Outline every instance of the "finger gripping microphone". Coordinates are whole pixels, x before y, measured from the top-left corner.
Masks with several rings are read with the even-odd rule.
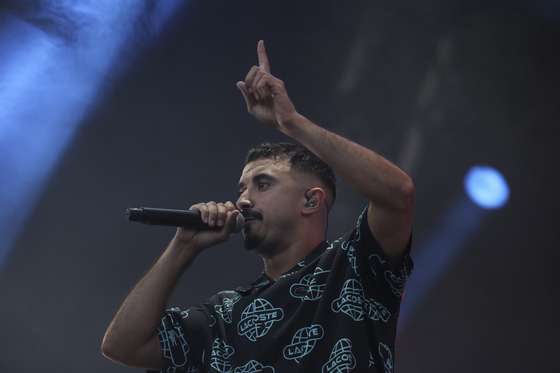
[[[126,213],[128,220],[146,224],[181,227],[199,230],[221,230],[223,227],[211,227],[202,221],[199,210],[186,210],[168,209],[144,207],[140,207],[138,208],[127,208]],[[238,213],[235,227],[233,232],[237,233],[241,231],[245,223],[244,216]]]

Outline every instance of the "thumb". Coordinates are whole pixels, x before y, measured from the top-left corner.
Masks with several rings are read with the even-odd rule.
[[[241,92],[244,98],[247,108],[249,112],[254,103],[254,101],[248,91],[244,82],[240,81],[239,80],[236,84],[237,87]]]

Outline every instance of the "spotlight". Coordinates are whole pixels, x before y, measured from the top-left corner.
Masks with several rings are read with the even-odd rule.
[[[465,191],[472,201],[479,206],[486,209],[495,209],[503,207],[506,204],[509,197],[509,188],[505,179],[501,173],[495,169],[489,166],[474,166],[467,173],[464,180]]]

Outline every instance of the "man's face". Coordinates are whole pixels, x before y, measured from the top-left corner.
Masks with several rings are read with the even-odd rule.
[[[270,252],[280,245],[295,239],[295,228],[300,220],[300,209],[306,188],[304,176],[297,172],[291,171],[288,160],[259,159],[249,163],[244,168],[239,183],[239,190],[240,194],[236,204],[238,209],[247,212],[246,224],[242,232],[246,249],[251,250],[256,249],[260,252]]]

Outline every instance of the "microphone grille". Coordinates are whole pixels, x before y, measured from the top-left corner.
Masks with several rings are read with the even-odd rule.
[[[245,220],[242,214],[238,214],[236,220],[236,224],[234,229],[234,233],[239,233],[243,228],[245,224]]]

